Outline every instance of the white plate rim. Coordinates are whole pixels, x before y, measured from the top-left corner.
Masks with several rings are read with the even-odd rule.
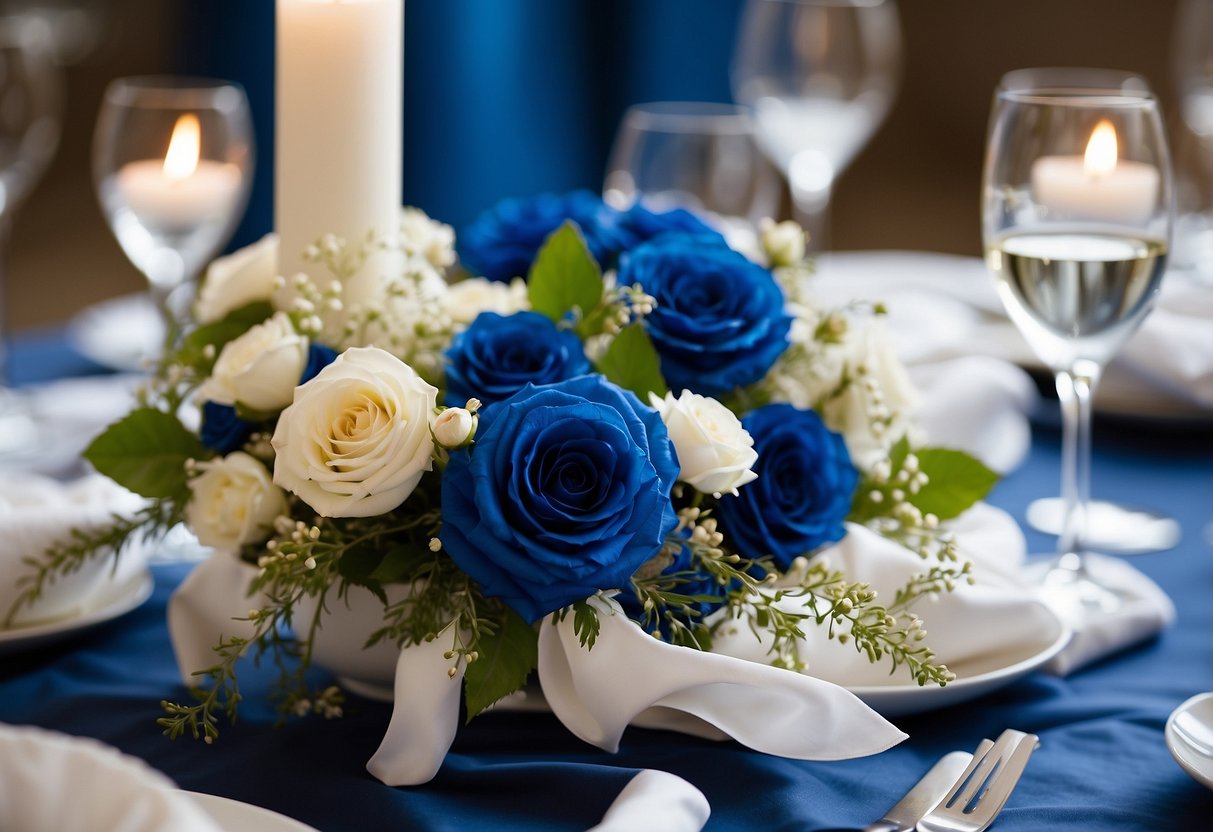
[[[1056,614],[1049,611],[1057,627],[1056,635],[1051,642],[1036,652],[999,668],[970,676],[963,675],[963,665],[959,666],[956,679],[945,686],[908,684],[890,685],[843,686],[885,717],[911,715],[971,700],[1017,681],[1044,665],[1064,649],[1073,636],[1073,628]]]
[[[0,656],[49,643],[120,617],[142,605],[152,594],[154,587],[154,579],[149,569],[144,569],[107,592],[103,601],[78,615],[39,624],[0,630]]]
[[[1196,781],[1207,788],[1213,790],[1213,758],[1207,756],[1194,749],[1190,745],[1174,728],[1175,720],[1180,713],[1190,710],[1197,704],[1209,699],[1213,699],[1213,692],[1206,692],[1192,696],[1179,705],[1169,716],[1165,724],[1164,733],[1166,744],[1172,756],[1183,770]],[[1203,762],[1203,767],[1194,762],[1193,758]]]
[[[180,793],[189,799],[199,808],[221,825],[225,832],[319,832],[314,828],[295,819],[263,807],[226,797],[195,791],[180,789]],[[234,827],[229,825],[232,820],[239,822],[240,826]]]

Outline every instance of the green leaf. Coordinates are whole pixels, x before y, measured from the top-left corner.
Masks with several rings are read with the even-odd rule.
[[[641,323],[633,323],[621,331],[611,342],[605,353],[597,364],[597,368],[608,380],[635,393],[647,404],[647,394],[651,392],[661,397],[665,395],[668,389],[660,369],[660,359],[648,334]]]
[[[219,321],[199,327],[188,334],[184,339],[176,358],[179,363],[198,368],[202,373],[209,373],[215,359],[214,356],[207,358],[205,352],[207,345],[214,346],[216,356],[225,344],[245,333],[252,327],[268,319],[275,312],[269,301],[256,301],[232,311]]]
[[[924,513],[932,513],[942,520],[956,517],[986,496],[999,479],[999,475],[968,454],[957,450],[938,448],[926,448],[915,452],[919,462],[919,469],[927,475],[929,481],[918,493],[910,498],[914,505]]]
[[[196,436],[184,427],[175,416],[150,407],[135,410],[111,425],[91,442],[83,455],[99,472],[132,491],[148,498],[172,498],[184,501],[188,494],[185,466],[187,460],[205,458],[208,454]]]
[[[587,649],[592,649],[600,632],[601,625],[597,615],[597,611],[594,606],[584,601],[579,601],[572,605],[574,613],[574,632],[579,638],[581,646]]]
[[[593,258],[577,226],[568,220],[548,237],[532,265],[528,279],[528,297],[531,308],[556,322],[561,322],[574,307],[584,316],[589,315],[602,301],[604,289],[600,268]]]
[[[465,686],[467,717],[468,721],[505,696],[520,689],[537,665],[538,654],[536,633],[533,627],[511,610],[507,610],[499,629],[494,634],[481,634],[477,644],[478,658],[467,665],[464,682]]]

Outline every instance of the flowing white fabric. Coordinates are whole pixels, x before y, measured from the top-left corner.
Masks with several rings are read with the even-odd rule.
[[[1030,349],[1006,317],[985,264],[977,258],[925,252],[893,251],[885,252],[849,252],[822,256],[818,274],[810,284],[812,298],[831,306],[857,298],[885,301],[889,309],[889,322],[899,354],[911,367],[962,356],[984,355],[1032,367],[1039,364]],[[1096,395],[1096,407],[1138,415],[1183,416],[1213,419],[1213,343],[1207,323],[1213,315],[1213,290],[1176,272],[1165,277],[1153,311],[1107,367]]]
[[[746,746],[762,752],[798,759],[837,760],[876,754],[906,739],[905,735],[840,686],[757,662],[670,645],[645,634],[613,601],[593,598],[601,628],[593,649],[582,648],[570,615],[557,624],[545,622],[539,636],[539,678],[545,697],[557,717],[574,735],[609,752],[617,751],[623,731],[640,714],[652,708],[693,717],[716,728]]]
[[[223,637],[240,636],[251,637],[254,628],[252,622],[245,620],[250,610],[262,606],[259,598],[250,597],[249,588],[256,571],[255,567],[245,563],[231,552],[217,551],[196,566],[170,597],[168,608],[169,633],[180,675],[186,685],[196,685],[200,681],[191,674],[216,664],[214,648]]]
[[[4,620],[20,591],[17,582],[19,577],[32,571],[25,559],[39,557],[49,547],[69,539],[72,529],[87,531],[102,529],[113,523],[115,515],[130,516],[143,505],[143,499],[99,475],[91,475],[66,483],[31,474],[12,473],[0,477],[0,576],[0,621]],[[116,563],[110,552],[100,552],[72,574],[59,576],[45,588],[41,598],[18,612],[13,620],[16,625],[31,625],[86,613],[91,602],[111,588],[120,586],[144,569],[147,562],[147,552],[142,546],[132,545],[126,548]]]
[[[1070,643],[1045,668],[1058,676],[1068,675],[1098,660],[1126,649],[1156,636],[1172,624],[1177,614],[1173,602],[1157,584],[1125,560],[1101,555],[1085,555],[1086,566],[1092,577],[1104,586],[1116,592],[1121,598],[1122,606],[1111,613],[1087,612],[1074,623],[1075,631]],[[1038,564],[1027,572],[1029,580],[1037,580],[1049,564]],[[1064,616],[1064,607],[1059,610]]]
[[[600,823],[588,832],[635,832],[642,829],[648,832],[699,832],[706,823],[710,814],[710,806],[701,791],[681,777],[658,770],[643,770],[630,780],[611,805]]]
[[[464,669],[462,662],[454,677],[447,675],[453,661],[444,657],[444,653],[451,649],[453,640],[450,631],[443,631],[433,642],[411,645],[400,650],[396,666],[394,708],[383,741],[367,765],[368,771],[389,786],[417,785],[427,782],[437,773],[454,738],[457,728]]]
[[[31,727],[17,727],[0,724],[0,829],[29,832],[222,832],[221,828],[165,776],[141,761],[93,739],[75,737]]]

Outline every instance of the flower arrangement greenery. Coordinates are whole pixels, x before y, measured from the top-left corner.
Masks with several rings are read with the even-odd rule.
[[[952,676],[927,646],[914,603],[970,577],[945,522],[984,497],[996,477],[960,451],[920,447],[912,425],[913,392],[881,334],[879,305],[825,311],[814,306],[803,231],[791,223],[765,224],[744,252],[688,211],[614,210],[586,192],[504,201],[462,233],[457,257],[451,229],[410,208],[403,214],[400,240],[387,251],[373,240],[320,239],[308,252],[314,274],[278,277],[273,238],[215,262],[201,286],[190,322],[133,411],[94,440],[85,456],[97,470],[147,499],[144,510],[99,533],[81,534],[32,561],[20,605],[84,561],[184,522],[203,542],[254,566],[246,633],[219,642],[213,666],[197,668],[192,702],[164,702],[164,733],[215,739],[220,715],[236,716],[240,659],[269,655],[282,673],[276,695],[284,713],[340,713],[340,692],[309,689],[305,674],[326,602],[305,618],[299,606],[307,597],[334,603],[353,587],[366,587],[383,602],[382,622],[369,643],[422,644],[446,638],[451,677],[461,670],[469,718],[523,685],[535,667],[537,629],[570,615],[584,648],[592,651],[600,628],[594,596],[608,597],[656,639],[704,651],[725,622],[741,623],[771,640],[770,662],[798,673],[813,660],[800,649],[807,628],[819,628],[921,684],[946,684]],[[814,554],[846,535],[847,521],[868,525],[921,555],[923,567],[893,598],[880,598]],[[388,601],[392,585],[410,587],[403,600]],[[780,601],[803,598],[795,613]]]

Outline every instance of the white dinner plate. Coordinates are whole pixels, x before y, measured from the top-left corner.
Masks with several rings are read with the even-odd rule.
[[[145,293],[133,293],[115,297],[88,307],[75,316],[68,325],[68,337],[73,347],[84,356],[107,368],[128,372],[146,372],[160,354],[164,337],[164,324],[149,294]]]
[[[1055,625],[1052,632],[1038,641],[1021,645],[1016,649],[947,664],[957,678],[942,688],[936,685],[898,684],[848,687],[848,689],[883,716],[887,718],[916,714],[971,700],[1011,684],[1043,666],[1064,648],[1072,636],[1071,627],[1054,615]]]
[[[1165,738],[1168,749],[1181,767],[1198,782],[1213,790],[1213,691],[1191,697],[1179,706],[1168,718],[1165,728]]]
[[[210,816],[225,832],[317,832],[315,828],[283,815],[258,806],[223,797],[185,790],[181,792]]]
[[[60,641],[117,618],[137,608],[151,596],[154,583],[151,572],[144,570],[130,579],[105,590],[79,615],[34,625],[0,630],[0,656],[14,654]]]

